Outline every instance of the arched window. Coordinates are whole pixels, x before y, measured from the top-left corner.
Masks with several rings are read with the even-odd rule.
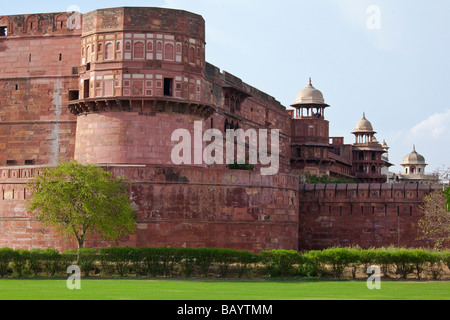
[[[99,43],[98,46],[98,52],[102,52],[103,48],[102,43]]]
[[[136,42],[134,45],[134,58],[137,59],[143,59],[144,57],[144,43],[140,42]]]
[[[105,46],[105,60],[110,60],[114,59],[114,51],[113,44],[111,43],[107,43]]]
[[[121,51],[121,43],[119,40],[116,44],[116,51]]]
[[[131,43],[130,42],[126,42],[125,46],[125,50],[127,51],[131,51]]]
[[[147,51],[153,51],[153,43],[152,42],[148,42],[147,45]]]
[[[166,60],[174,60],[174,48],[172,44],[167,44],[166,43],[165,48],[164,56]]]

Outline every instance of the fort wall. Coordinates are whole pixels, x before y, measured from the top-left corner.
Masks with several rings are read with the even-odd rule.
[[[359,246],[364,248],[388,246],[407,247],[427,247],[431,244],[418,238],[418,221],[424,216],[420,208],[426,195],[442,187],[422,184],[403,184],[360,184],[300,185],[299,196],[300,200],[299,213],[299,248],[303,250],[320,249],[336,246]]]
[[[142,166],[109,166],[105,168],[117,176],[127,175],[133,182],[131,193],[138,213],[138,228],[135,234],[119,240],[116,245],[137,247],[148,246],[209,247],[243,249],[257,252],[261,250],[280,249],[296,250],[298,243],[298,177],[282,174],[265,177],[248,171],[212,170],[207,171],[197,168]],[[27,183],[32,175],[37,174],[42,168],[23,167],[14,169],[8,168],[0,168],[0,247],[23,248],[42,248],[53,247],[63,250],[76,247],[75,242],[66,242],[50,228],[44,227],[27,213],[25,201],[29,196]],[[85,246],[97,248],[113,245],[109,242],[103,242],[93,237]]]
[[[33,164],[42,165],[51,163],[55,164],[59,158],[71,158],[74,154],[74,144],[76,125],[76,119],[67,108],[67,104],[71,90],[78,90],[78,69],[81,46],[79,39],[81,35],[81,29],[68,28],[69,15],[65,13],[22,15],[0,17],[0,27],[7,29],[7,35],[0,37],[0,166]]]

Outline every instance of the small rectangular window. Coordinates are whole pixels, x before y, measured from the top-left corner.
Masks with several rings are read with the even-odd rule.
[[[79,90],[69,90],[69,101],[79,100]]]
[[[34,165],[35,161],[33,160],[25,160],[25,165]]]
[[[0,37],[6,37],[7,35],[7,27],[3,26],[1,27],[0,28]]]
[[[85,99],[89,98],[90,94],[90,81],[91,80],[88,79],[84,80],[84,99]]]
[[[7,160],[7,165],[16,165],[16,160]]]
[[[172,96],[173,80],[174,79],[168,78],[164,78],[164,95],[167,96]]]

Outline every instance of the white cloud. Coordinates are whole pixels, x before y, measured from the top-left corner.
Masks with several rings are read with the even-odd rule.
[[[446,110],[445,112],[441,113],[436,113],[432,115],[415,126],[410,130],[411,135],[415,137],[428,137],[433,139],[437,139],[441,138],[444,134],[448,134],[450,130],[450,110]]]

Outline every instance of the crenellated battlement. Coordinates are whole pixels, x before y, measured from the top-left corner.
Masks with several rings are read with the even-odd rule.
[[[312,200],[317,202],[326,201],[330,201],[339,202],[340,200],[347,199],[363,201],[392,200],[409,200],[407,201],[417,200],[422,201],[425,196],[431,192],[440,189],[441,185],[419,184],[404,183],[386,184],[378,184],[301,184],[299,190],[303,200],[306,201]]]
[[[322,249],[328,247],[358,245],[365,248],[386,246],[425,247],[431,245],[426,241],[418,240],[418,222],[424,215],[420,207],[426,195],[443,187],[437,185],[399,183],[398,184],[301,184],[299,190],[300,203],[299,208],[299,249]]]
[[[81,23],[82,15],[77,12],[59,12],[57,13],[44,13],[21,15],[0,16],[0,40],[4,37],[10,39],[23,37],[44,36],[42,35],[50,36],[65,35],[63,36],[74,35],[79,36],[81,33]]]

